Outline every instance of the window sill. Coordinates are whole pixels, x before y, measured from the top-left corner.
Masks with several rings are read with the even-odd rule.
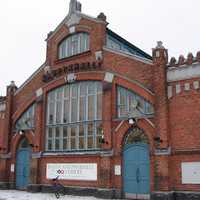
[[[69,61],[76,59],[77,59],[87,56],[91,55],[91,51],[90,50],[79,54],[78,54],[68,57],[60,59],[58,59],[53,63],[58,64]]]
[[[75,155],[79,156],[83,156],[88,155],[92,156],[103,155],[113,155],[113,151],[111,150],[93,150],[89,151],[85,150],[86,151],[79,151],[63,152],[54,152],[56,151],[52,152],[48,151],[43,152],[42,157],[49,156],[77,156]]]

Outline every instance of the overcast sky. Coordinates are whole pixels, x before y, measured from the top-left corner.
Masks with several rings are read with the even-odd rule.
[[[169,55],[178,57],[181,53],[187,56],[188,52],[192,52],[195,56],[200,47],[200,0],[81,0],[83,13],[96,16],[101,12],[105,13],[110,28],[132,43],[151,55],[151,49],[156,46],[156,41],[161,40],[164,42],[164,46],[169,49]],[[0,96],[5,95],[6,87],[13,79],[19,87],[45,60],[46,46],[45,40],[47,33],[55,28],[67,14],[70,0],[1,0],[0,9]]]

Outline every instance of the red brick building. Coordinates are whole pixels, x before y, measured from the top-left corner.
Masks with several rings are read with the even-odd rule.
[[[107,27],[106,16],[101,12],[96,19],[81,13],[81,4],[75,0],[71,0],[69,13],[53,32],[49,33],[47,39],[47,51],[45,63],[25,81],[19,88],[12,82],[7,88],[6,96],[0,98],[0,184],[1,188],[10,188],[25,189],[37,191],[47,191],[51,190],[52,179],[58,176],[61,183],[65,186],[68,193],[87,194],[109,198],[125,198],[151,199],[200,199],[200,145],[199,123],[200,115],[200,95],[199,91],[200,63],[200,52],[194,57],[190,53],[186,59],[181,55],[177,61],[173,57],[168,64],[168,52],[159,41],[152,53],[152,57],[124,39],[112,31]]]

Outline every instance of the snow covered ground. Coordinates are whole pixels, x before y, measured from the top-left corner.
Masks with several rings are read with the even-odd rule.
[[[56,200],[56,198],[54,194],[35,193],[30,193],[22,191],[10,190],[0,190],[0,200]],[[102,200],[92,197],[88,197],[70,196],[64,196],[59,199],[61,200]]]

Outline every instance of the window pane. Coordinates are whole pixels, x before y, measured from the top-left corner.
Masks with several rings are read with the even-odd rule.
[[[88,126],[88,135],[93,135],[94,131],[93,127],[93,123],[89,123]]]
[[[126,105],[126,101],[127,97],[125,91],[121,90],[119,92],[119,98],[120,96],[119,101],[120,105]]]
[[[51,102],[49,105],[49,124],[53,124],[54,120],[54,112],[55,106],[54,102]]]
[[[63,123],[68,123],[69,121],[70,106],[70,101],[68,100],[64,100],[64,112]]]
[[[77,120],[77,105],[78,107],[77,102],[78,102],[77,99],[72,99],[72,103],[70,104],[72,104],[71,113],[72,114],[71,117],[71,122],[76,122]]]
[[[97,93],[102,93],[102,84],[98,82],[97,83]]]
[[[94,148],[93,147],[93,137],[88,137],[88,149]]]
[[[71,89],[72,87],[72,96],[73,98],[77,98],[78,90],[77,84],[72,84]]]
[[[84,84],[80,84],[80,94],[81,96],[85,96],[87,92],[87,84],[83,83]]]
[[[84,149],[85,146],[84,141],[84,137],[80,137],[79,140],[79,149]]]
[[[76,128],[75,127],[71,127],[71,135],[72,137],[76,136]]]
[[[71,138],[71,149],[76,149],[76,141],[75,143],[76,139],[77,138]]]
[[[88,94],[91,95],[95,94],[95,84],[91,82],[89,82],[88,87]]]
[[[69,87],[70,89],[69,85],[68,85],[64,87],[64,96],[65,98],[69,98],[70,94],[69,91]]]
[[[97,119],[101,119],[102,117],[102,96],[103,95],[99,94],[97,96]]]
[[[51,138],[53,137],[53,129],[51,128],[47,129],[49,130],[48,133],[48,137]]]
[[[81,125],[79,127],[79,136],[84,136],[84,127],[85,126]]]
[[[48,150],[52,150],[52,140],[48,140]]]
[[[65,137],[65,139],[63,139],[63,150],[67,150],[68,148],[68,141]]]
[[[79,104],[80,108],[79,107],[80,119],[79,117],[80,121],[82,121],[86,120],[86,97],[80,97],[80,106]]]
[[[56,139],[55,142],[55,150],[59,150],[60,148],[59,149],[60,142],[59,144],[59,139]]]
[[[68,136],[68,129],[69,128],[65,127],[63,129],[63,136],[64,138]]]
[[[56,127],[56,133],[55,137],[58,138],[60,137],[60,128],[58,127]]]
[[[56,106],[56,123],[61,123],[61,118],[62,106],[61,101],[57,101]]]
[[[89,96],[88,99],[88,120],[92,120],[95,119],[94,112],[94,96]]]
[[[100,139],[101,141],[102,136],[97,136],[96,139],[96,146],[97,148],[101,148],[101,144]]]

